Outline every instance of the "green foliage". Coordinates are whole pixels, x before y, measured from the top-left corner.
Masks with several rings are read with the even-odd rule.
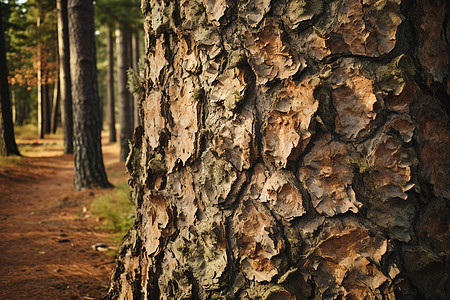
[[[95,13],[96,19],[99,25],[105,25],[110,28],[114,28],[118,26],[122,29],[133,29],[137,27],[141,27],[143,20],[143,16],[140,10],[140,0],[97,0],[95,3]]]
[[[18,1],[10,0],[7,4],[3,4],[2,15],[3,20],[7,20],[6,27],[8,33],[6,43],[9,74],[9,81],[11,85],[12,100],[16,109],[16,124],[22,124],[37,118],[36,109],[37,111],[36,99],[37,71],[39,66],[38,61],[41,61],[42,79],[42,84],[52,84],[57,77],[57,33],[56,2],[49,0],[38,0]],[[38,18],[40,26],[38,27]]]
[[[102,224],[100,228],[112,231],[116,233],[115,238],[119,243],[128,230],[134,223],[134,206],[130,199],[130,189],[127,183],[120,183],[115,186],[113,192],[99,197],[92,202],[91,206],[92,212],[98,216],[102,220]]]

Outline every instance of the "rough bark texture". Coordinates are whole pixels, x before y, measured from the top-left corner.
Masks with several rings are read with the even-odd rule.
[[[131,43],[130,36],[123,30],[117,29],[115,33],[116,37],[117,69],[117,78],[118,100],[119,119],[120,129],[119,133],[120,145],[120,160],[125,161],[129,152],[129,142],[133,135],[133,128],[134,124],[133,119],[133,110],[131,106],[132,97],[127,88],[127,71],[130,66]]]
[[[94,10],[92,0],[69,0],[68,5],[69,34],[71,47],[70,52],[71,79],[73,106],[74,136],[74,165],[75,169],[74,180],[75,189],[78,190],[93,186],[107,187],[111,186],[107,179],[103,161],[101,145],[101,126],[97,79],[94,27]]]
[[[107,44],[108,74],[107,99],[108,118],[109,126],[109,142],[116,142],[117,139],[116,134],[116,130],[115,121],[116,123],[115,114],[115,104],[114,81],[114,39],[112,29],[108,28],[107,35],[108,35],[107,40]]]
[[[70,55],[69,42],[68,25],[67,4],[67,0],[57,0],[58,28],[58,47],[59,69],[59,83],[60,91],[61,113],[61,124],[63,132],[64,142],[64,153],[73,153],[73,120],[71,87],[70,68]]]
[[[128,164],[136,209],[136,223],[123,241],[107,299],[446,299],[449,294],[449,259],[450,137],[448,113],[449,82],[448,69],[448,9],[445,1],[410,0],[248,1],[181,1],[142,1],[146,39],[146,87],[141,112],[143,125],[137,130]]]
[[[6,50],[4,32],[2,21],[0,19],[0,156],[15,155],[20,155],[15,140],[13,124],[13,120],[10,95],[9,91],[8,74],[6,55]],[[2,14],[2,5],[0,5],[0,17]]]

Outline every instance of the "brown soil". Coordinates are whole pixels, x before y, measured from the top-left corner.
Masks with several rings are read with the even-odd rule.
[[[104,252],[93,251],[92,244],[103,243],[115,247],[111,233],[97,229],[100,224],[96,216],[90,214],[90,203],[101,194],[113,192],[111,189],[93,189],[77,192],[73,191],[73,155],[62,155],[62,141],[54,138],[49,140],[22,140],[17,142],[29,145],[26,157],[21,158],[21,164],[0,165],[0,299],[96,299],[104,295],[107,290],[109,278],[115,259]],[[125,165],[118,160],[119,149],[117,145],[103,144],[104,159],[109,179],[113,184],[126,180]]]

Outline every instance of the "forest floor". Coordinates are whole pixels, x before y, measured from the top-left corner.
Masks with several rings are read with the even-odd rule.
[[[101,228],[100,219],[91,212],[91,203],[102,195],[113,193],[113,189],[90,189],[77,192],[73,190],[73,155],[62,155],[62,139],[55,137],[42,140],[32,139],[16,140],[26,152],[23,157],[0,163],[0,299],[97,299],[106,294],[112,269],[114,265],[114,258],[111,253],[95,251],[92,246],[98,243],[103,243],[114,248],[118,246],[113,239],[114,233]],[[119,145],[103,143],[104,161],[110,182],[114,184],[124,183],[127,178],[123,161],[119,162]]]

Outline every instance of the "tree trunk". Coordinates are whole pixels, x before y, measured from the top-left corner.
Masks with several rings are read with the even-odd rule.
[[[114,86],[114,57],[113,38],[113,34],[112,30],[108,28],[107,47],[108,71],[107,69],[108,75],[107,98],[108,114],[109,118],[109,142],[116,142],[116,138],[115,115],[115,109]]]
[[[38,121],[37,119],[38,125],[38,130],[39,138],[44,139],[45,127],[44,119],[45,121],[44,110],[45,112],[44,92],[42,82],[42,81],[41,56],[40,45],[38,47],[38,54],[39,58],[38,59],[37,80],[37,94],[38,112],[37,110],[38,117],[37,115]]]
[[[132,66],[134,70],[137,74],[139,74],[139,70],[140,48],[140,35],[138,30],[134,30],[132,36]],[[133,95],[133,110],[134,128],[135,128],[140,125],[139,108],[139,96],[137,95]]]
[[[44,93],[42,81],[43,81],[42,76],[42,48],[40,36],[41,18],[40,19],[41,11],[40,2],[38,2],[38,6],[39,14],[37,18],[37,25],[38,43],[37,47],[38,55],[37,53],[38,58],[37,65],[37,97],[38,109],[37,114],[38,130],[39,138],[43,139],[45,132],[45,108]]]
[[[12,115],[10,93],[9,95],[8,73],[6,55],[6,49],[3,25],[2,19],[0,19],[0,156],[16,155],[20,155],[15,140]],[[0,16],[2,16],[2,6],[0,3]]]
[[[128,59],[126,71],[128,101],[129,101],[130,116],[129,125],[131,128],[131,134],[130,141],[133,137],[134,125],[135,124],[134,117],[134,113],[135,107],[134,102],[134,96],[131,92],[128,86],[128,71],[133,68],[134,64],[133,59],[134,55],[133,54],[133,36],[132,32],[128,32],[126,36],[127,36],[127,59]]]
[[[55,134],[57,130],[58,118],[58,110],[60,98],[60,91],[59,80],[57,79],[54,84],[53,99],[52,103],[51,126],[51,133]]]
[[[133,126],[132,117],[133,117],[130,98],[131,96],[127,88],[127,71],[130,62],[129,55],[130,51],[129,46],[129,35],[125,33],[125,31],[117,29],[116,34],[117,72],[117,78],[118,100],[120,132],[120,160],[125,161],[129,152],[129,148],[128,141],[132,138],[133,132]]]
[[[42,86],[43,98],[42,97],[43,105],[43,116],[44,134],[50,134],[51,132],[51,109],[52,105],[50,95],[50,85],[48,84],[43,84]]]
[[[38,116],[38,121],[37,119],[38,125],[38,130],[39,138],[43,139],[44,138],[45,130],[45,124],[44,122],[45,118],[44,114],[45,108],[44,96],[43,92],[43,86],[41,82],[42,80],[42,71],[40,67],[38,67],[37,76],[37,90]],[[40,64],[40,61],[37,63]]]
[[[11,96],[12,114],[12,120],[13,126],[16,123],[17,119],[17,105],[16,101],[15,94],[14,90],[11,90]]]
[[[70,44],[70,64],[73,107],[74,137],[74,164],[75,168],[74,181],[75,189],[78,190],[92,186],[107,187],[111,186],[107,179],[103,161],[101,145],[101,126],[99,101],[97,79],[96,56],[94,29],[94,10],[92,0],[70,0],[68,3],[68,17]]]
[[[445,299],[449,293],[449,259],[450,135],[447,107],[449,94],[447,26],[448,12],[446,1],[408,0],[369,1],[350,0],[312,1],[147,1],[142,2],[146,18],[146,63],[145,96],[141,110],[143,125],[137,131],[128,165],[136,210],[136,222],[123,241],[107,299]]]
[[[61,123],[64,140],[64,153],[68,154],[73,152],[73,127],[72,104],[70,68],[70,55],[69,42],[68,27],[67,4],[67,0],[57,0],[58,28],[58,45],[59,67],[59,81],[60,89],[61,111]]]

